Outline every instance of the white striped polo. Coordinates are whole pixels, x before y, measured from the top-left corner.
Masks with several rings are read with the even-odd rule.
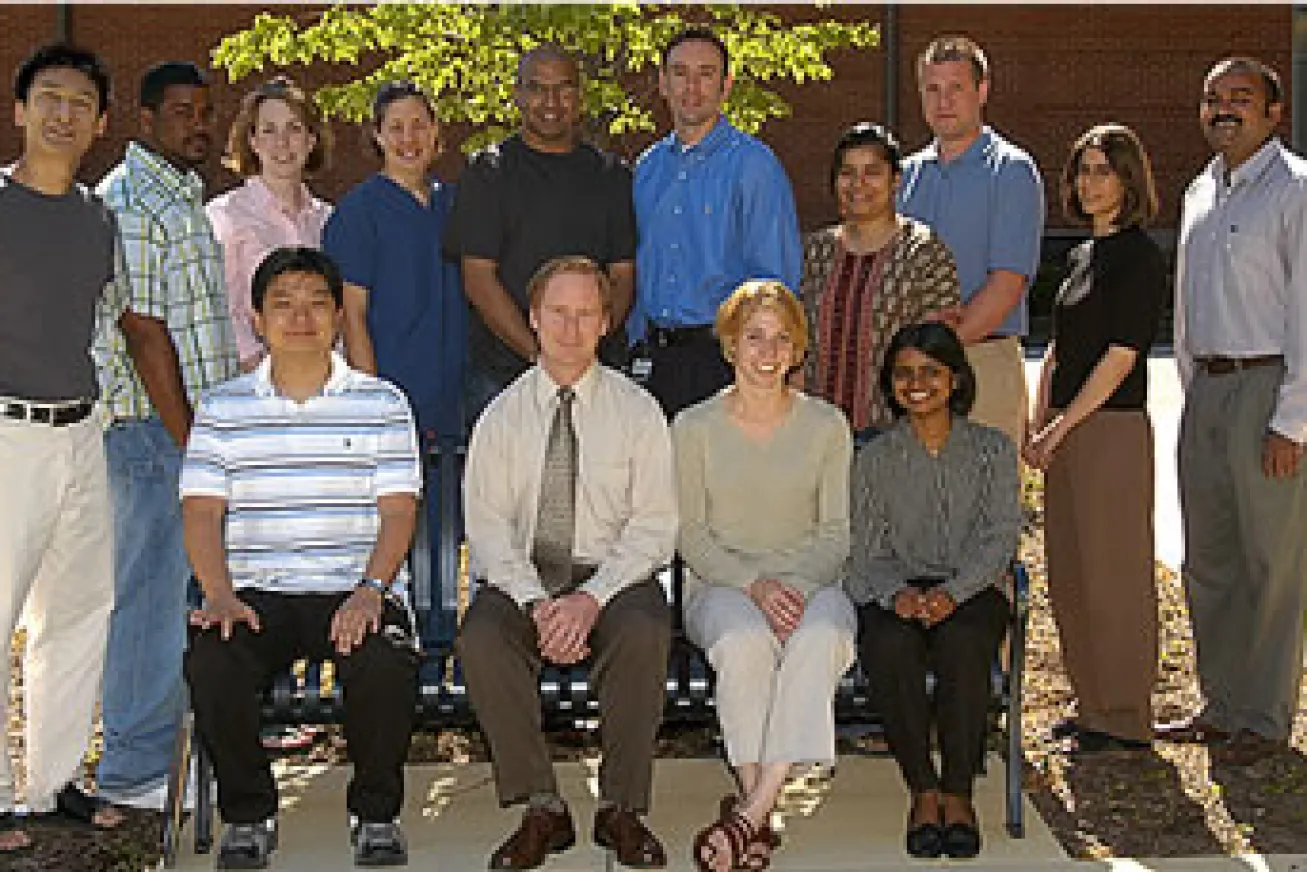
[[[421,465],[411,409],[402,392],[388,381],[350,369],[343,359],[333,353],[331,373],[322,393],[302,403],[278,395],[270,379],[270,359],[266,359],[255,371],[217,386],[200,403],[189,440],[180,482],[181,496],[216,496],[226,500],[225,540],[229,570],[235,589],[252,588],[285,593],[331,593],[351,590],[361,579],[380,527],[377,498],[390,494],[419,494],[421,487]],[[406,570],[402,567],[394,583],[406,585]]]

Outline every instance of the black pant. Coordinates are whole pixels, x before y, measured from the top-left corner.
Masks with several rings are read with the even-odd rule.
[[[941,790],[951,794],[969,796],[982,761],[991,694],[990,671],[1010,615],[1010,604],[997,589],[990,587],[960,604],[951,616],[930,629],[871,603],[859,608],[859,646],[861,661],[868,673],[873,694],[883,718],[887,742],[911,791]],[[934,703],[943,773],[937,773],[931,754],[931,699],[927,687],[928,669],[935,675]]]
[[[662,588],[652,579],[633,584],[615,595],[602,609],[588,640],[591,649],[590,674],[599,700],[602,759],[599,775],[599,797],[639,812],[649,810],[656,736],[662,715],[670,634],[670,613]],[[477,593],[463,620],[457,645],[472,706],[489,741],[498,795],[503,806],[527,800],[532,794],[558,792],[542,724],[538,679],[542,664],[535,624],[515,602],[498,589],[487,585]]]
[[[387,822],[397,817],[403,801],[403,770],[414,720],[418,655],[412,644],[412,622],[406,610],[387,600],[380,633],[371,633],[349,656],[338,656],[329,640],[330,619],[349,594],[282,594],[245,589],[237,595],[258,614],[262,630],[256,633],[241,623],[224,642],[217,628],[193,631],[185,665],[199,737],[212,759],[219,790],[219,806],[226,823],[254,823],[272,816],[277,808],[277,793],[267,754],[260,741],[260,694],[272,676],[300,658],[334,661],[345,699],[344,729],[354,770],[347,794],[348,810],[365,822]]]
[[[646,347],[653,369],[644,385],[658,401],[669,419],[673,418],[680,410],[710,397],[732,382],[735,373],[722,354],[719,342],[711,330],[704,329],[675,344],[661,346],[651,341]]]

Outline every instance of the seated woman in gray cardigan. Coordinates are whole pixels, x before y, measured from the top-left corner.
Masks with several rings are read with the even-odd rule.
[[[853,660],[857,614],[839,582],[849,543],[848,487],[852,434],[838,408],[788,387],[787,375],[802,359],[807,336],[803,307],[785,286],[772,280],[741,284],[719,310],[715,326],[724,353],[735,369],[734,383],[715,396],[680,413],[673,426],[681,521],[679,547],[687,568],[685,615],[688,637],[704,650],[717,675],[716,703],[727,752],[742,793],[723,798],[717,821],[699,833],[692,848],[700,870],[763,869],[775,844],[767,822],[793,763],[834,763],[833,695],[837,682]]]
[[[846,588],[859,607],[859,649],[884,719],[886,738],[912,795],[906,850],[916,857],[973,857],[980,851],[980,836],[971,794],[983,751],[990,691],[990,669],[1006,627],[1010,605],[999,587],[1018,545],[1020,519],[1016,448],[1004,433],[966,420],[975,397],[975,378],[956,335],[944,324],[930,323],[905,327],[892,338],[880,375],[881,387],[897,420],[893,427],[859,453],[852,476],[852,546]],[[942,769],[938,772],[931,755],[932,711],[936,714]],[[927,695],[927,667],[936,675],[934,709]]]

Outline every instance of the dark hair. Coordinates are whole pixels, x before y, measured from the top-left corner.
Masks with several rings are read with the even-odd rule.
[[[151,67],[142,78],[140,88],[140,106],[155,111],[161,107],[167,88],[175,86],[208,87],[208,81],[204,74],[196,64],[188,61],[167,61]]]
[[[1110,123],[1095,126],[1080,136],[1073,145],[1062,173],[1061,184],[1061,196],[1064,213],[1072,220],[1089,221],[1091,217],[1084,211],[1076,186],[1076,179],[1081,159],[1085,151],[1091,148],[1102,151],[1113,171],[1119,177],[1123,190],[1123,200],[1115,223],[1120,227],[1145,226],[1155,218],[1158,208],[1156,189],[1149,159],[1138,137],[1132,129],[1120,124]]]
[[[580,79],[582,73],[580,65],[575,57],[565,49],[556,43],[544,43],[525,52],[520,56],[516,70],[515,85],[520,87],[525,83],[528,75],[538,63],[546,61],[562,62],[571,66],[577,78]]]
[[[1204,79],[1204,87],[1215,79],[1232,72],[1245,72],[1259,77],[1262,82],[1267,106],[1283,103],[1283,87],[1279,74],[1271,67],[1258,59],[1248,56],[1231,56],[1218,61],[1208,72]]]
[[[719,35],[709,28],[700,26],[692,26],[682,30],[672,37],[663,49],[661,59],[661,67],[666,68],[668,61],[673,50],[684,43],[696,41],[709,43],[716,48],[721,57],[723,77],[730,74],[729,52],[725,43]]]
[[[875,147],[882,157],[890,166],[894,176],[900,175],[902,168],[902,150],[899,142],[892,132],[881,125],[869,122],[858,122],[844,130],[837,141],[835,146],[830,169],[830,185],[833,192],[846,153],[853,149],[863,147]]]
[[[72,69],[85,75],[93,84],[97,92],[99,114],[103,115],[108,110],[111,87],[110,75],[107,68],[97,55],[87,50],[63,43],[54,43],[40,47],[21,63],[15,72],[14,91],[17,102],[26,104],[35,76],[44,70],[53,68]]]
[[[973,81],[978,86],[989,78],[989,64],[984,52],[976,42],[968,37],[959,35],[949,35],[935,38],[918,57],[916,71],[920,81],[925,65],[958,61],[965,61],[971,65]]]
[[[340,308],[343,304],[343,279],[335,262],[321,250],[309,247],[282,247],[274,250],[263,259],[252,278],[251,299],[254,310],[261,313],[269,287],[274,279],[282,275],[292,273],[306,273],[320,276],[325,279],[336,307]]]
[[[965,416],[970,412],[976,399],[977,385],[974,371],[966,356],[963,346],[956,333],[948,326],[940,322],[924,322],[905,326],[895,333],[886,351],[880,374],[880,387],[890,409],[896,418],[904,415],[905,411],[896,398],[893,385],[893,374],[898,354],[905,349],[914,349],[946,366],[953,374],[954,386],[947,405],[954,415]]]
[[[249,141],[256,127],[260,107],[269,100],[279,100],[290,108],[309,132],[316,136],[316,143],[306,159],[304,170],[308,175],[326,168],[332,147],[330,129],[325,123],[310,98],[291,78],[279,76],[259,86],[245,96],[229,131],[226,156],[223,163],[239,175],[246,177],[257,175],[262,170],[259,159]]]
[[[373,135],[379,131],[388,110],[392,104],[406,98],[417,98],[424,104],[433,120],[438,119],[433,98],[417,84],[410,80],[394,80],[382,84],[375,95],[372,105],[370,123]],[[368,137],[375,154],[383,156],[382,148],[376,142],[374,137]]]

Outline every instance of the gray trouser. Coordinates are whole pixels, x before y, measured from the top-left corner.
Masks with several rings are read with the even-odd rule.
[[[1186,396],[1179,441],[1179,480],[1186,552],[1182,570],[1195,639],[1200,684],[1207,702],[1203,717],[1221,729],[1254,731],[1268,738],[1283,739],[1290,734],[1302,670],[1302,624],[1306,541],[1303,469],[1287,480],[1266,478],[1261,467],[1263,445],[1283,374],[1283,367],[1272,364],[1218,376],[1197,372]]]

